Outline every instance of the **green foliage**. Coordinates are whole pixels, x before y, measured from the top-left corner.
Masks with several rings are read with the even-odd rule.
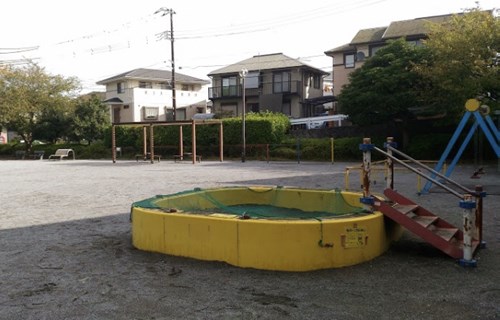
[[[248,144],[267,144],[280,143],[284,138],[289,128],[290,124],[288,117],[281,113],[265,112],[260,113],[248,113],[245,120],[246,142]],[[242,144],[242,119],[236,117],[223,119],[224,131],[224,144]]]
[[[74,78],[64,78],[61,76],[55,76],[47,74],[44,69],[34,63],[31,63],[26,66],[18,68],[12,67],[6,67],[0,68],[0,125],[17,132],[25,142],[26,151],[30,154],[32,147],[32,143],[36,138],[35,133],[46,131],[49,126],[47,120],[57,113],[71,113],[72,109],[72,96],[78,88],[78,81]]]
[[[432,63],[419,66],[419,72],[430,80],[433,85],[426,93],[426,99],[435,105],[445,109],[449,115],[448,120],[454,120],[460,118],[463,113],[465,102],[469,99],[484,95],[488,92],[500,98],[500,61],[494,59],[500,51],[500,20],[491,11],[483,11],[479,8],[469,9],[465,14],[454,16],[449,22],[442,24],[433,24],[428,38],[424,43],[431,51],[433,56]],[[497,101],[491,100],[485,102],[493,108],[499,108],[499,98]]]
[[[85,146],[79,145],[73,146],[76,154],[79,159],[111,159],[111,150],[105,146],[102,141],[96,141]]]
[[[102,104],[98,96],[93,95],[89,98],[80,98],[77,100],[71,124],[71,139],[78,141],[86,140],[90,142],[103,138],[104,130],[109,124],[109,117],[108,108]]]
[[[412,137],[411,143],[402,151],[417,159],[426,160],[435,160],[440,158],[446,147],[448,143],[451,138],[450,134],[425,134]]]
[[[411,117],[410,107],[420,106],[419,91],[426,87],[422,76],[412,70],[415,64],[424,63],[428,58],[428,52],[425,48],[417,47],[407,43],[403,38],[392,42],[382,48],[372,57],[366,60],[362,67],[350,73],[350,83],[344,87],[338,98],[342,112],[348,114],[354,123],[362,125],[375,124],[399,119],[406,121]]]
[[[116,146],[120,146],[123,148],[127,147],[131,147],[138,150],[141,150],[143,144],[142,131],[142,127],[132,127],[116,126],[115,128]],[[109,148],[111,148],[112,142],[112,132],[111,125],[104,130],[104,144]]]

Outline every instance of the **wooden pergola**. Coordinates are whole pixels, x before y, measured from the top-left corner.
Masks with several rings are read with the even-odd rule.
[[[183,126],[190,125],[192,128],[192,163],[196,164],[197,155],[196,152],[196,126],[201,125],[219,125],[219,160],[223,162],[223,124],[221,120],[182,120],[178,121],[161,121],[139,122],[130,122],[112,123],[112,159],[113,163],[116,163],[116,126],[143,126],[143,155],[146,160],[148,152],[147,148],[148,136],[148,127],[149,129],[149,156],[151,163],[154,163],[155,156],[154,151],[154,126],[179,126],[179,154],[181,161],[184,155],[183,132]]]

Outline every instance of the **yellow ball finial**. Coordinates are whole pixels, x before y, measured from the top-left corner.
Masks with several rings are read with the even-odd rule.
[[[479,109],[480,105],[480,102],[476,99],[468,99],[465,104],[465,107],[467,111],[473,112]]]

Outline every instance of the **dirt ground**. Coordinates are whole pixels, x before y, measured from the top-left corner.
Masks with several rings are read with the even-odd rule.
[[[335,319],[500,319],[500,174],[496,164],[486,166],[480,179],[470,179],[475,168],[471,166],[458,166],[451,177],[468,186],[483,184],[488,195],[484,200],[484,238],[487,247],[477,252],[477,268],[464,268],[447,256],[405,231],[403,238],[392,246],[388,252],[369,262],[349,267],[308,272],[277,272],[239,268],[220,262],[210,262],[139,251],[132,247],[129,217],[131,203],[159,194],[167,194],[191,189],[235,185],[277,185],[313,188],[345,188],[344,170],[348,163],[237,162],[205,162],[195,165],[170,161],[155,163],[128,161],[89,161],[7,160],[0,163],[0,319]],[[416,191],[416,178],[414,174],[401,170],[396,172],[396,189],[455,225],[461,226],[462,214],[457,198],[439,191],[418,197]],[[382,191],[384,186],[383,175],[374,171],[373,191]],[[352,172],[350,182],[352,189],[360,189],[357,174]]]

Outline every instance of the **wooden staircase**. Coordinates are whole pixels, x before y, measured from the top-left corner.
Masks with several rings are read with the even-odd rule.
[[[384,194],[391,202],[375,201],[375,207],[386,216],[393,220],[438,249],[455,259],[459,259],[463,257],[463,232],[457,228],[434,214],[391,189],[385,189]],[[478,239],[473,239],[472,244],[473,253],[479,245]]]

